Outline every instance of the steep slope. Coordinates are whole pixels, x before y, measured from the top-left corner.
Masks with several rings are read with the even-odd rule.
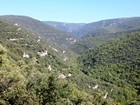
[[[45,21],[43,22],[49,25],[57,28],[63,30],[63,31],[72,33],[78,30],[83,26],[86,24],[84,23],[71,23],[61,22],[49,21]]]
[[[93,99],[93,96],[88,94],[84,91],[79,90],[74,84],[75,82],[71,80],[72,77],[76,77],[77,73],[73,70],[73,72],[70,67],[64,63],[64,62],[60,57],[58,53],[51,48],[49,47],[49,43],[48,43],[41,41],[38,42],[38,38],[36,34],[30,30],[25,29],[27,28],[22,27],[17,24],[10,23],[2,20],[0,20],[0,104],[3,105],[40,105],[51,104],[62,105],[73,104],[73,105],[85,103],[91,103]],[[86,97],[91,97],[87,99]]]
[[[96,47],[85,54],[78,59],[79,63],[79,67],[75,67],[67,65],[68,63],[64,61],[59,53],[52,47],[51,43],[47,43],[40,39],[39,35],[35,33],[31,30],[23,27],[16,23],[10,23],[0,19],[0,105],[10,105],[8,104],[16,105],[46,105],[44,104],[53,105],[102,105],[106,104],[111,105],[137,104],[139,104],[139,98],[140,100],[139,91],[139,57],[140,32],[131,32],[130,35],[121,38]],[[62,55],[66,53],[63,51]],[[73,61],[76,64],[77,63]]]
[[[40,105],[44,103],[48,98],[46,100],[45,95],[45,91],[44,91],[47,87],[49,85],[48,78],[53,78],[54,77],[49,77],[54,70],[57,73],[63,69],[61,68],[65,68],[67,67],[63,62],[61,59],[46,43],[42,42],[43,41],[38,42],[38,37],[33,32],[22,27],[16,24],[8,23],[2,20],[0,20],[0,104],[3,105],[12,105],[10,104],[17,105],[24,105],[22,104],[31,105]],[[53,80],[49,82],[56,82]]]
[[[12,23],[17,23],[24,27],[28,28],[39,34],[40,36],[41,37],[46,39],[52,41],[57,44],[66,46],[67,45],[72,44],[76,42],[76,36],[75,38],[72,34],[68,33],[65,32],[50,26],[38,20],[25,16],[17,16],[11,15],[7,15],[5,16],[0,16],[0,18],[10,21],[14,22]]]
[[[86,52],[88,52],[86,51],[98,45],[109,41],[118,37],[120,37],[126,35],[126,34],[131,32],[133,31],[128,31],[126,32],[122,32],[110,34],[102,35],[92,35],[94,36],[91,35],[83,37],[78,41],[72,45],[69,46],[69,48],[73,51],[78,54],[82,54]]]
[[[31,61],[35,61],[35,63],[40,64],[38,63],[43,62],[41,63],[42,65],[44,61],[44,65],[49,66],[49,63],[54,62],[56,62],[57,66],[59,66],[61,65],[63,61],[57,52],[53,50],[50,46],[50,44],[42,41],[37,41],[40,40],[35,33],[20,26],[16,24],[9,23],[1,21],[0,28],[0,32],[1,38],[0,36],[0,41],[3,46],[8,48],[9,50],[8,56],[9,55],[16,60],[17,60],[17,62],[24,58],[26,60],[30,62]],[[10,53],[10,51],[13,52],[13,53]],[[42,60],[43,61],[38,61],[38,60]],[[57,69],[56,65],[54,65],[56,68]],[[14,52],[16,54],[13,54]]]
[[[78,58],[79,64],[79,66],[84,73],[90,76],[95,79],[102,81],[104,81],[110,84],[114,85],[114,86],[111,91],[109,90],[107,91],[107,95],[110,93],[109,97],[114,98],[116,101],[121,103],[122,104],[130,104],[134,102],[135,102],[138,104],[140,97],[140,85],[139,87],[140,79],[140,74],[139,76],[140,70],[140,31],[135,31],[137,32],[132,32],[127,35],[122,37],[108,42],[95,47],[96,48],[91,49],[84,54],[80,57]],[[118,90],[120,87],[120,91]]]
[[[80,36],[91,35],[102,35],[112,33],[122,32],[129,31],[133,30],[140,29],[140,18],[138,17],[133,17],[131,18],[124,18],[112,19],[104,20],[97,22],[90,23],[85,25],[79,30],[76,32],[74,33]]]
[[[0,21],[0,77],[0,105],[7,105],[42,105],[49,104],[64,105],[73,104],[71,105],[84,104],[89,105],[96,104],[103,105],[101,104],[113,102],[106,102],[102,97],[103,93],[98,91],[93,90],[90,88],[88,88],[89,84],[96,84],[97,81],[87,76],[76,68],[70,67],[63,62],[58,53],[48,46],[50,44],[42,41],[37,42],[39,39],[36,34],[32,31],[20,26],[21,25],[11,23],[1,20]],[[103,85],[105,83],[98,82]]]

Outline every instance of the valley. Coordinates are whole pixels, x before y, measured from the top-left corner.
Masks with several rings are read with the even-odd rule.
[[[140,17],[124,18],[102,20],[97,22],[87,23],[72,23],[48,21],[41,21],[27,16],[9,15],[0,16],[0,105],[139,105],[140,101],[140,31]]]

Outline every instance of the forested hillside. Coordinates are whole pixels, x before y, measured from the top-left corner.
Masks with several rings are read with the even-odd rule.
[[[64,46],[75,43],[77,41],[76,37],[75,37],[71,34],[58,29],[50,26],[38,20],[25,16],[8,15],[7,15],[5,16],[0,16],[1,19],[4,19],[14,23],[17,23],[24,27],[28,28],[40,35],[41,38],[45,38],[47,40],[54,42],[56,44],[62,45]]]
[[[16,22],[0,19],[0,105],[138,105],[140,101],[140,75],[139,77],[140,69],[140,30],[125,33],[113,34],[115,35],[109,39],[112,41],[105,40],[109,38],[108,34],[106,38],[105,37],[103,44],[101,40],[94,45],[91,43],[89,48],[82,52],[83,54],[78,56],[66,48],[56,48],[52,42],[48,41],[47,37],[41,38],[39,33]],[[96,36],[88,40],[96,40],[101,38]],[[55,46],[62,46],[61,43]]]
[[[115,39],[106,43],[100,45],[95,47],[96,48],[91,49],[84,54],[80,57],[78,59],[79,65],[81,68],[82,72],[95,79],[99,79],[97,80],[108,82],[109,84],[113,84],[114,86],[112,94],[117,94],[114,98],[114,95],[110,96],[111,97],[115,99],[116,101],[121,102],[122,102],[123,105],[125,104],[129,104],[133,101],[135,100],[139,101],[140,97],[140,84],[139,86],[140,80],[140,74],[139,76],[140,70],[140,31],[135,31],[137,32],[131,32],[126,36],[124,36],[118,39]],[[118,92],[116,89],[116,88],[120,89]]]
[[[89,77],[84,74],[76,68],[68,66],[70,65],[65,62],[56,51],[49,47],[49,43],[44,42],[42,41],[38,41],[39,39],[36,34],[29,30],[16,24],[10,23],[0,19],[0,75],[0,104],[3,105],[43,105],[47,104],[52,105],[54,104],[59,105],[69,105],[74,104],[72,105],[83,104],[92,105],[92,103],[99,103],[101,104],[106,102],[106,100],[102,100],[103,98],[99,94],[95,95],[90,94],[90,89],[87,84],[90,82],[96,83],[96,80],[93,80]],[[103,101],[95,100],[94,101],[94,97],[98,97],[98,98]]]
[[[0,20],[0,72],[0,104],[3,105],[39,105],[43,105],[47,103],[60,103],[60,102],[68,99],[69,95],[71,91],[67,83],[67,81],[63,83],[56,81],[57,79],[58,81],[58,75],[61,79],[61,73],[59,72],[63,70],[64,69],[69,67],[63,63],[65,62],[56,54],[56,52],[51,49],[46,43],[42,42],[43,41],[38,42],[38,38],[32,31],[24,29],[24,28],[19,26],[16,24],[8,23],[2,20]],[[58,91],[62,91],[62,89],[64,93]]]
[[[113,39],[115,39],[119,37],[124,36],[131,32],[134,32],[132,31],[129,31],[125,32],[121,32],[109,34],[103,35],[91,35],[83,37],[78,41],[75,43],[71,45],[69,45],[69,48],[73,51],[78,54],[82,54],[86,52],[88,50],[100,44],[102,44],[109,41]]]
[[[135,30],[140,28],[140,17],[134,17],[130,18],[124,18],[112,19],[104,20],[96,22],[90,23],[85,25],[77,31],[75,31],[75,34],[79,36],[94,35],[103,35],[112,33],[123,32]]]

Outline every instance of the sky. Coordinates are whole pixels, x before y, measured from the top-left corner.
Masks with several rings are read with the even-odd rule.
[[[1,3],[0,10],[0,15],[22,15],[27,16],[43,21],[57,21],[61,22],[78,23],[86,23],[98,21],[108,19],[118,18],[131,17],[139,17],[140,15],[140,0],[0,0],[0,5]]]

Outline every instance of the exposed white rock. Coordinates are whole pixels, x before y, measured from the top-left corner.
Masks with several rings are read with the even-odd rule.
[[[89,88],[92,88],[90,87],[92,86],[88,85]]]
[[[66,51],[63,51],[63,53],[64,55]]]
[[[71,44],[75,43],[77,40],[75,39],[69,43],[73,43]]]
[[[67,77],[63,74],[61,73],[60,73],[58,77],[58,78],[62,78],[63,79]]]
[[[73,43],[74,43],[78,40],[74,39]]]
[[[66,40],[70,40],[69,41],[73,40],[73,38],[66,38]]]
[[[58,52],[58,50],[52,47],[52,51],[53,50],[56,52]]]
[[[51,65],[48,66],[49,71],[53,70],[52,69]]]
[[[10,38],[9,41],[16,41],[20,39],[14,38]]]
[[[38,55],[42,57],[46,56],[47,54],[48,56],[48,53],[46,49],[43,53],[43,51],[39,52],[37,52]]]
[[[28,54],[24,52],[23,54],[23,58],[29,58],[29,55]]]
[[[13,24],[16,26],[19,26],[19,24],[17,23]]]
[[[72,74],[70,73],[69,72],[68,77],[71,77]]]
[[[94,90],[98,88],[98,84],[96,85],[93,87],[92,87]]]
[[[38,39],[37,42],[40,42],[41,40],[42,39]]]
[[[50,48],[56,52],[58,52],[58,50],[57,49],[52,47],[52,46],[49,45],[49,49]]]
[[[41,37],[38,37],[37,43],[38,42],[40,42],[41,41]]]
[[[64,61],[68,60],[67,59],[66,56],[63,60]]]
[[[29,44],[25,43],[24,45],[27,46]]]
[[[22,29],[20,28],[16,29],[19,31]]]
[[[102,98],[107,99],[108,93],[106,92],[105,96]]]

